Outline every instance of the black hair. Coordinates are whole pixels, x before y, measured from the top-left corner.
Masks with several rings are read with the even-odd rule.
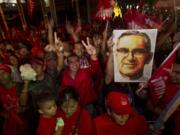
[[[65,88],[61,90],[60,94],[60,98],[58,99],[60,99],[60,103],[61,105],[69,99],[72,99],[78,102],[79,100],[79,96],[76,89],[72,86],[69,86],[65,87]]]
[[[117,44],[122,37],[127,36],[135,35],[144,37],[145,43],[145,47],[148,52],[152,51],[151,50],[151,41],[149,37],[146,33],[137,31],[128,31],[123,33],[119,36],[121,37],[118,37],[118,41]]]
[[[106,97],[110,94],[108,93],[114,92],[118,92],[123,93],[128,95],[129,93],[129,89],[116,83],[114,83],[106,87],[105,91],[104,89],[105,94],[104,92],[105,95],[104,96]]]
[[[79,58],[75,53],[71,53],[67,58],[67,63],[68,63],[70,58],[73,57],[77,57],[79,60]]]
[[[56,100],[56,99],[52,93],[51,95],[52,89],[50,87],[46,86],[43,86],[38,90],[41,91],[40,93],[36,95],[34,99],[35,99],[35,101],[37,108],[41,108],[42,104],[48,101],[54,100],[55,102]]]

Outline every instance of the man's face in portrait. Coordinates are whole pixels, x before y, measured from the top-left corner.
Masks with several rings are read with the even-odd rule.
[[[150,52],[148,52],[148,51],[145,44],[145,39],[143,36],[137,35],[127,35],[122,37],[117,41],[117,47],[115,55],[117,61],[118,69],[121,74],[123,77],[127,77],[133,79],[135,79],[141,77],[143,73],[144,64],[149,63],[150,57]]]

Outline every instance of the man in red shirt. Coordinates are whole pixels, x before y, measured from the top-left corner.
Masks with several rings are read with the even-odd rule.
[[[128,97],[127,95],[120,92],[111,91],[106,97],[107,113],[105,113],[101,115],[96,118],[95,119],[96,134],[99,135],[146,135],[147,133],[148,128],[147,123],[146,123],[144,118],[140,115],[134,111],[129,102]]]
[[[63,73],[61,85],[62,87],[67,86],[74,86],[77,90],[78,93],[80,97],[80,104],[84,106],[94,102],[95,101],[97,96],[95,93],[95,89],[93,79],[92,80],[93,75],[97,74],[97,73],[99,69],[99,63],[95,47],[90,44],[89,38],[87,38],[87,45],[84,41],[82,42],[88,54],[90,55],[91,59],[90,63],[90,67],[81,69],[78,56],[73,54],[69,56],[67,60],[68,66],[64,71]]]

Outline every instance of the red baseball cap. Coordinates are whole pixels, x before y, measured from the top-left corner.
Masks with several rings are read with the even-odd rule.
[[[130,114],[132,112],[132,108],[129,101],[128,96],[128,95],[118,92],[113,92],[115,91],[111,92],[108,94],[106,102],[108,106],[112,109],[112,111],[118,114]]]
[[[30,60],[30,64],[33,65],[44,65],[44,60],[40,58],[33,58]]]

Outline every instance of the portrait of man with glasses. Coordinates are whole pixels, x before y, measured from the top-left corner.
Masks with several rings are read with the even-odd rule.
[[[113,50],[114,58],[114,70],[115,82],[142,82],[146,81],[150,78],[152,70],[153,59],[155,47],[157,33],[157,29],[148,29],[146,30],[115,30],[113,31],[114,39],[114,46]],[[146,70],[145,68],[146,65]]]

